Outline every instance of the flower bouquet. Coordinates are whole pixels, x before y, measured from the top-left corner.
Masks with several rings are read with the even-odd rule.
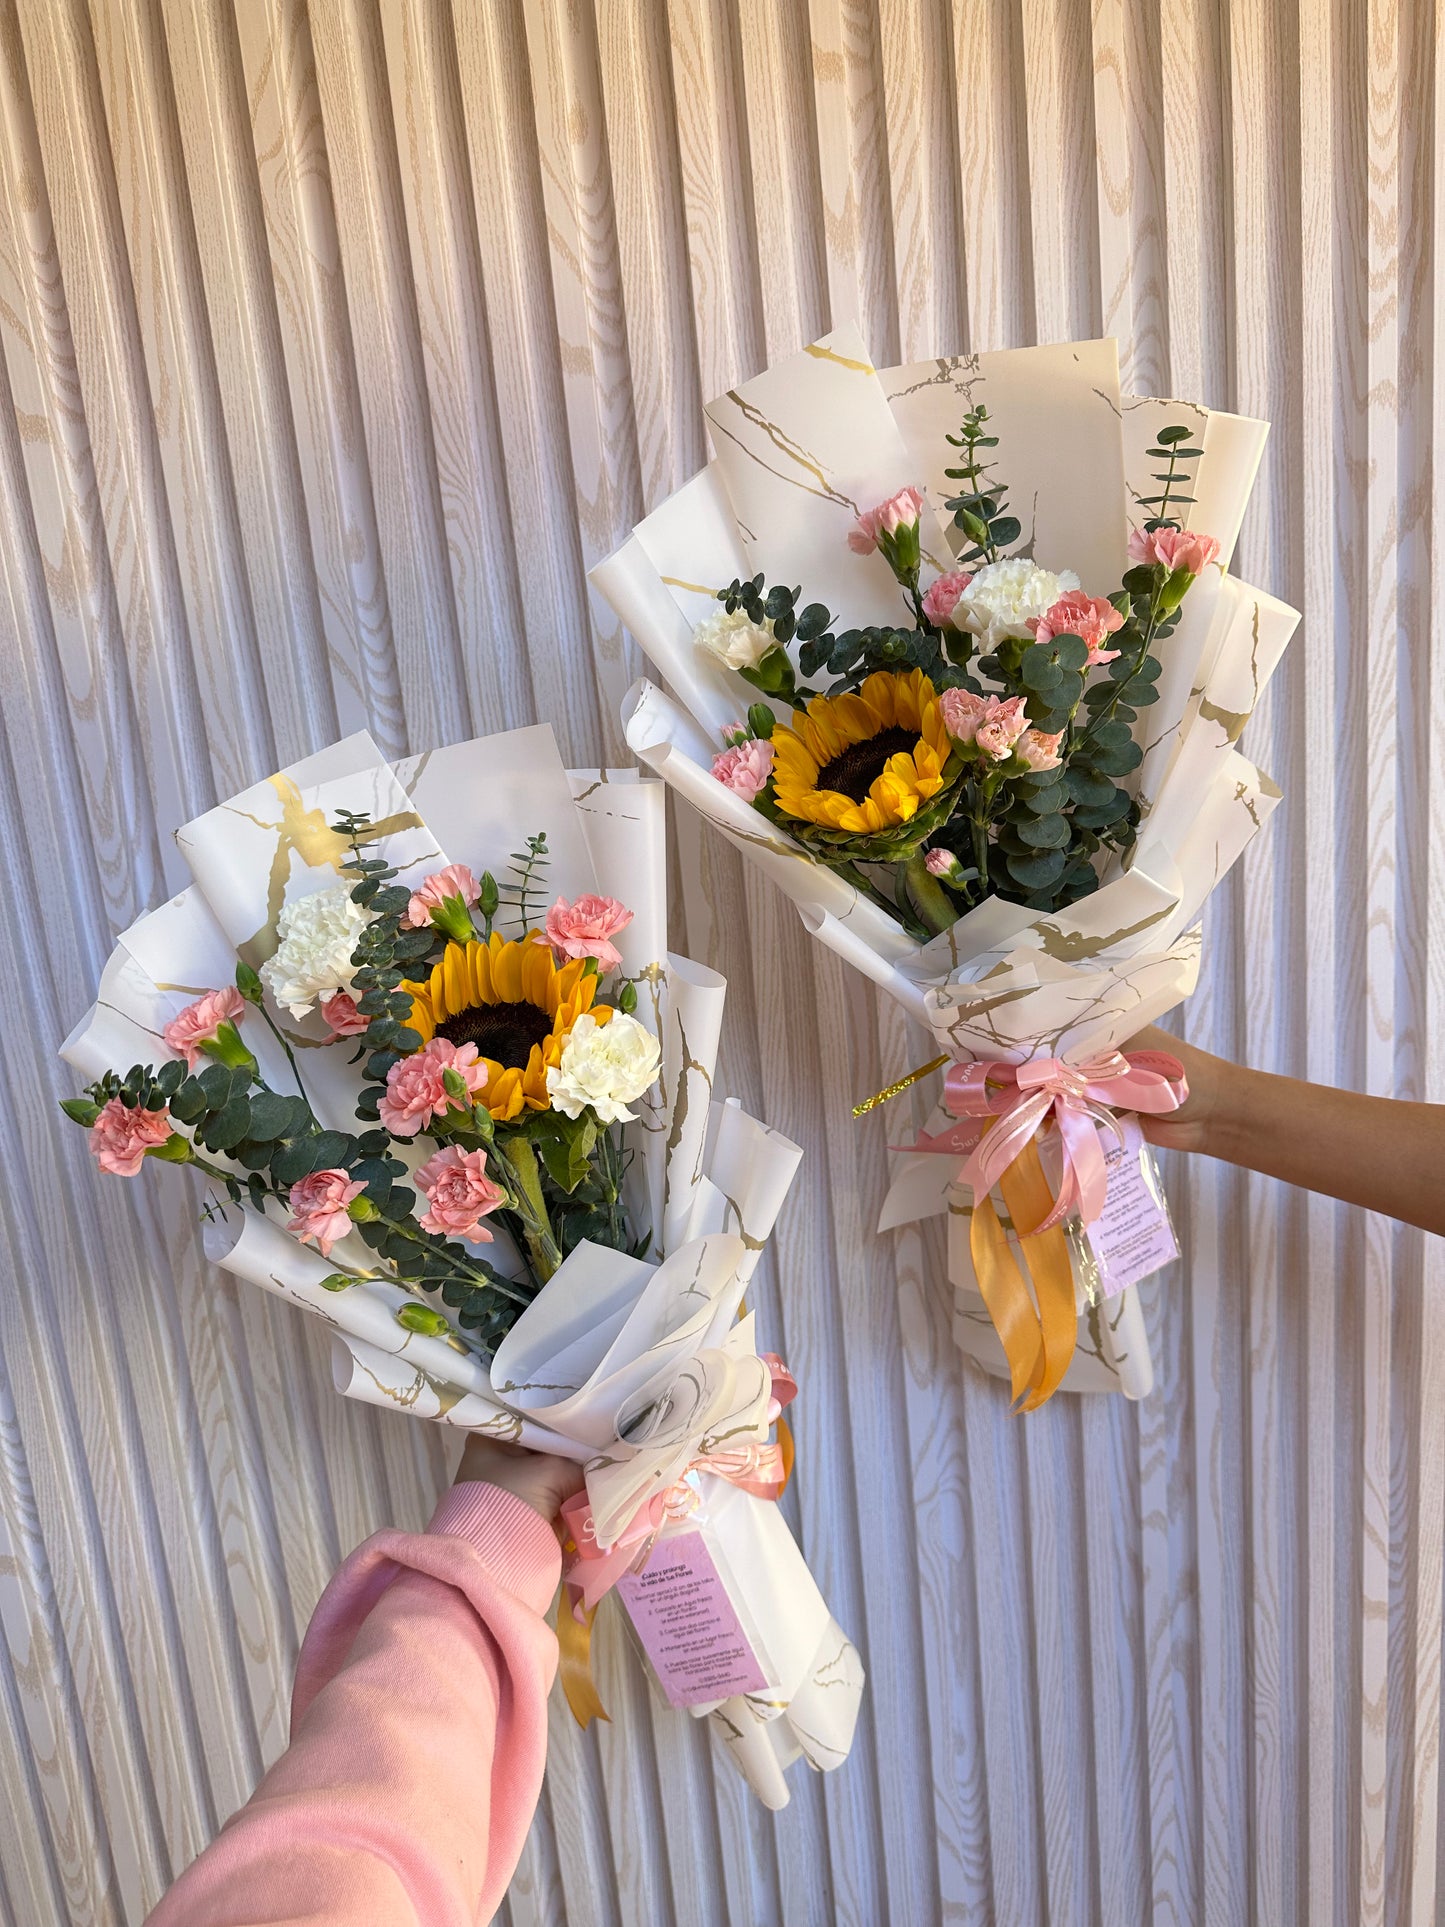
[[[1202,903],[1266,820],[1280,793],[1234,746],[1298,619],[1294,610],[1224,574],[1261,454],[1266,426],[1190,405],[1121,395],[1113,341],[1014,350],[875,371],[855,330],[841,330],[709,405],[716,460],[649,516],[592,576],[671,687],[637,684],[625,711],[629,745],[791,895],[811,933],[890,992],[935,1035],[935,1057],[860,1110],[949,1065],[943,1102],[900,1160],[883,1225],[949,1209],[959,1343],[1008,1375],[1022,1404],[1038,1405],[1063,1383],[1145,1394],[1153,1377],[1133,1286],[1174,1252],[1150,1155],[1114,1113],[1175,1105],[1184,1094],[1177,1060],[1126,1061],[1118,1046],[1189,993],[1198,973]]]
[[[826,1768],[846,1758],[863,1683],[856,1653],[834,1622],[776,1506],[787,1472],[771,1430],[793,1388],[782,1362],[757,1356],[741,1296],[798,1167],[799,1149],[711,1094],[725,982],[666,949],[664,787],[631,771],[565,771],[545,727],[520,730],[388,765],[364,734],[307,759],[187,825],[177,834],[195,883],[123,934],[104,972],[96,1004],[61,1049],[90,1085],[66,1105],[104,1171],[134,1177],[148,1160],[193,1166],[211,1186],[203,1238],[210,1259],[324,1318],[334,1331],[334,1379],[342,1393],[572,1457],[585,1465],[587,1495],[569,1518],[566,1605],[559,1613],[565,1690],[582,1722],[600,1712],[587,1668],[591,1614],[609,1589],[622,1598],[669,1702],[706,1717],[764,1800],[786,1803],[782,1768],[801,1755]],[[716,1634],[704,1665],[676,1630],[702,1599]]]

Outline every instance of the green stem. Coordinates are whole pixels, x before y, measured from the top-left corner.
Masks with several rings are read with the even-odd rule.
[[[467,1278],[474,1284],[496,1290],[524,1307],[532,1301],[520,1288],[488,1271],[480,1270],[472,1266],[450,1261],[456,1273]],[[434,1244],[424,1235],[408,1225],[389,1219],[385,1219],[388,1230],[423,1248],[434,1258],[438,1255]],[[405,1283],[397,1278],[396,1283]]]
[[[607,1199],[609,1242],[614,1249],[624,1249],[624,1237],[620,1206],[622,1175],[617,1145],[610,1129],[604,1128],[600,1134],[598,1141]]]
[[[504,1161],[515,1180],[509,1207],[520,1222],[532,1267],[541,1284],[548,1282],[562,1263],[562,1255],[553,1234],[542,1189],[540,1173],[532,1145],[523,1135],[496,1138],[496,1152]]]
[[[938,934],[950,928],[957,919],[957,913],[943,888],[927,868],[924,854],[920,849],[903,868],[908,892],[915,907],[933,934]]]
[[[977,883],[981,901],[987,895],[989,886],[989,869],[988,820],[986,816],[975,815],[970,817],[971,835],[974,863],[978,873]]]
[[[184,1162],[216,1182],[227,1185],[234,1182],[244,1182],[236,1173],[225,1171],[211,1164],[205,1159],[196,1154],[192,1148],[191,1154]]]
[[[862,872],[855,864],[845,859],[829,861],[828,866],[847,881],[863,896],[892,916],[898,915],[896,904],[888,899]]]
[[[297,1085],[298,1093],[310,1108],[310,1100],[305,1088],[294,1053],[288,1040],[266,1009],[263,1003],[259,1007],[263,1019],[283,1050],[289,1063]]]
[[[1089,723],[1080,740],[1086,743],[1101,724],[1111,720],[1129,680],[1136,673],[1149,653],[1150,646],[1161,612],[1160,599],[1157,593],[1151,600],[1150,614],[1137,652],[1130,666],[1130,676],[1116,680],[1108,701],[1092,710]],[[1073,749],[1072,730],[1073,716],[1070,721],[1070,753]]]

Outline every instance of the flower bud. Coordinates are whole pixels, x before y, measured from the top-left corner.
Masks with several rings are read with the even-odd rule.
[[[395,1314],[396,1322],[407,1331],[442,1338],[450,1337],[452,1333],[450,1324],[440,1311],[421,1303],[411,1302],[399,1307]]]
[[[365,1192],[352,1199],[346,1207],[348,1217],[355,1223],[373,1222],[381,1217],[380,1209]]]
[[[262,1000],[262,984],[258,973],[246,962],[238,961],[235,974],[235,982],[237,990],[248,1003],[260,1007]]]
[[[617,1007],[623,1014],[630,1015],[634,1013],[637,1007],[638,997],[636,986],[634,982],[628,980],[622,985],[617,998]]]
[[[770,740],[777,721],[770,707],[764,704],[754,704],[749,707],[747,714],[747,721],[753,737],[762,740]]]
[[[962,867],[955,853],[947,849],[937,848],[929,851],[925,858],[925,868],[928,874],[946,883],[962,883]]]
[[[484,918],[490,919],[495,917],[499,904],[499,888],[495,878],[490,871],[484,871],[479,881],[478,907]]]
[[[350,1288],[359,1281],[355,1276],[340,1272],[334,1272],[319,1281],[320,1288],[330,1292],[339,1292]]]

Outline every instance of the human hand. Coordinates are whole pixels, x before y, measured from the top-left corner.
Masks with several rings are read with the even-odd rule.
[[[1122,1047],[1127,1054],[1137,1051],[1164,1051],[1176,1057],[1183,1064],[1190,1093],[1183,1105],[1174,1111],[1158,1115],[1140,1114],[1138,1120],[1146,1141],[1158,1148],[1191,1152],[1208,1151],[1219,1112],[1223,1072],[1228,1068],[1224,1061],[1187,1044],[1159,1028],[1151,1027],[1137,1035]]]
[[[496,1486],[523,1499],[550,1523],[556,1519],[565,1500],[583,1488],[582,1465],[567,1459],[530,1450],[475,1433],[468,1437],[456,1477],[456,1483],[478,1482]]]

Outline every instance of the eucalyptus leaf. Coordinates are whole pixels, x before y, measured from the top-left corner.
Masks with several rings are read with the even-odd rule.
[[[1042,693],[1052,692],[1060,681],[1060,669],[1054,659],[1051,645],[1035,643],[1024,651],[1019,672],[1025,688],[1033,692]]]
[[[1071,841],[1071,831],[1067,819],[1060,813],[1020,821],[1015,827],[1018,836],[1022,843],[1034,849],[1060,849]]]
[[[1076,804],[1088,807],[1102,805],[1111,799],[1115,793],[1113,784],[1082,767],[1075,765],[1066,770],[1065,781],[1070,794]]]
[[[204,1129],[205,1142],[212,1149],[226,1151],[237,1145],[249,1134],[250,1104],[246,1097],[239,1095],[230,1099],[220,1111],[208,1121]]]
[[[251,1099],[249,1136],[254,1140],[270,1143],[293,1129],[293,1101],[272,1091],[261,1091]]]
[[[1007,871],[1012,880],[1026,890],[1040,891],[1055,883],[1064,871],[1066,860],[1062,850],[1047,850],[1027,855],[1009,855],[1007,859]]]

